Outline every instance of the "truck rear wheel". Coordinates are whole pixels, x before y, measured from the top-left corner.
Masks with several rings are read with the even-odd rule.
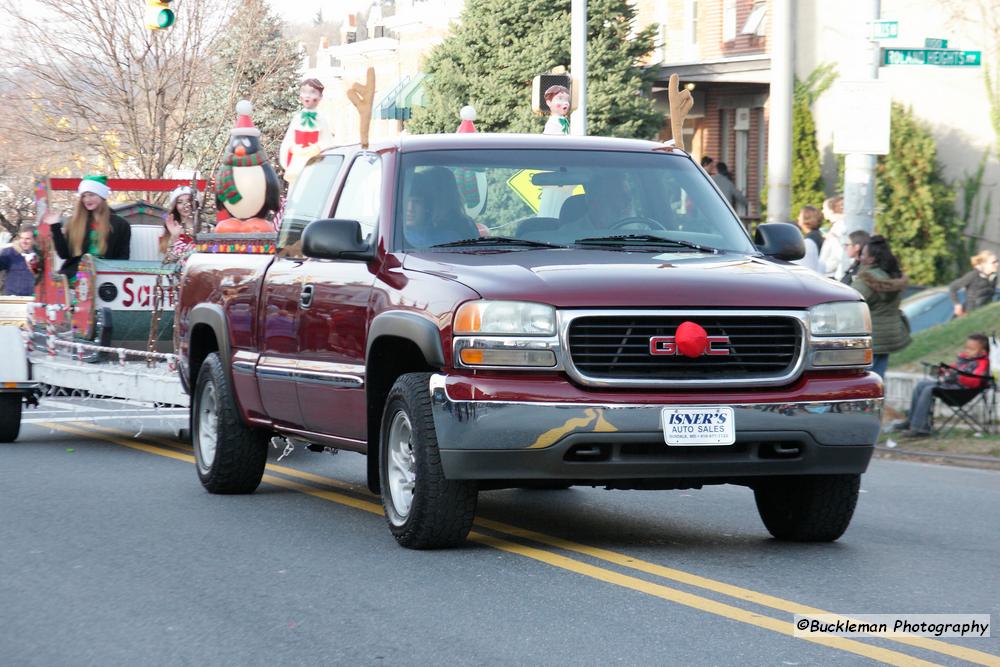
[[[7,443],[15,441],[18,436],[21,423],[23,398],[20,393],[2,393],[0,396],[0,443]]]
[[[829,542],[837,540],[846,530],[851,520],[858,500],[860,487],[860,474],[848,475],[806,476],[778,479],[762,483],[753,489],[759,514],[768,531],[777,539],[802,542]]]
[[[198,475],[202,484],[209,492],[219,494],[250,494],[259,486],[266,463],[267,451],[267,432],[249,427],[241,419],[229,381],[218,354],[213,352],[204,361],[199,371],[192,403],[192,441]]]
[[[383,507],[392,534],[401,546],[416,549],[428,549],[448,547],[463,543],[473,523],[478,495],[476,482],[446,480],[443,474],[431,409],[431,399],[428,388],[430,373],[409,373],[398,378],[388,395],[381,424],[379,468]]]

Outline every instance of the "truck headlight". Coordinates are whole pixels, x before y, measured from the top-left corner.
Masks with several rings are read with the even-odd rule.
[[[861,367],[870,365],[873,359],[870,312],[866,303],[858,302],[834,302],[817,305],[809,310],[810,338],[810,366],[814,368],[847,367]]]
[[[867,304],[862,301],[843,301],[820,304],[809,309],[810,332],[814,336],[826,336],[849,335],[870,336],[872,330],[870,313]]]
[[[481,300],[464,303],[455,314],[453,331],[454,335],[504,335],[553,336],[556,331],[556,312],[554,307],[544,304],[526,302]]]
[[[464,303],[457,311],[453,322],[454,359],[457,366],[469,368],[511,368],[553,370],[561,368],[555,308],[545,304],[527,302],[481,300]]]

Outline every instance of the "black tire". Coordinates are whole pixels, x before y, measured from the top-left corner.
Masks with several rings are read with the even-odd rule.
[[[195,454],[197,473],[202,484],[209,492],[217,494],[250,494],[259,486],[265,468],[267,455],[267,432],[247,426],[241,419],[229,381],[218,353],[211,353],[204,361],[199,372],[192,400],[191,420],[193,449]],[[214,452],[210,449],[214,434]]]
[[[428,388],[430,373],[409,373],[398,378],[387,396],[379,437],[379,470],[383,507],[392,534],[401,546],[414,549],[432,549],[456,546],[464,542],[473,523],[478,497],[478,488],[475,482],[447,480],[443,474],[431,409],[431,399]],[[405,466],[412,475],[411,492],[402,488],[401,466]],[[390,439],[394,434],[400,437],[395,459],[390,450]]]
[[[858,500],[860,487],[860,474],[848,475],[806,476],[778,479],[759,484],[754,490],[758,511],[763,522],[770,533],[779,540],[803,542],[829,542],[837,540],[845,531],[850,523]]]
[[[17,393],[2,393],[0,396],[0,443],[7,443],[14,442],[18,436],[21,423],[23,398],[21,394]]]

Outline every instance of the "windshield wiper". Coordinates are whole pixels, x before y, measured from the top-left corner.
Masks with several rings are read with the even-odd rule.
[[[564,248],[565,246],[556,244],[504,236],[486,236],[466,239],[432,245],[431,248],[463,247],[503,245],[542,248]]]
[[[573,243],[580,245],[606,246],[623,248],[627,247],[658,246],[671,246],[688,248],[704,252],[716,254],[721,253],[719,249],[683,240],[647,234],[629,234],[627,235],[616,235],[600,237],[591,237],[578,239]]]

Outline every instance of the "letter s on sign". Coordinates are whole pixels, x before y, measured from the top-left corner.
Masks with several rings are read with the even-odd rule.
[[[125,307],[131,307],[135,300],[135,294],[133,293],[131,287],[135,280],[131,277],[126,277],[123,282],[123,292],[127,295],[125,299],[123,299],[122,304]]]

